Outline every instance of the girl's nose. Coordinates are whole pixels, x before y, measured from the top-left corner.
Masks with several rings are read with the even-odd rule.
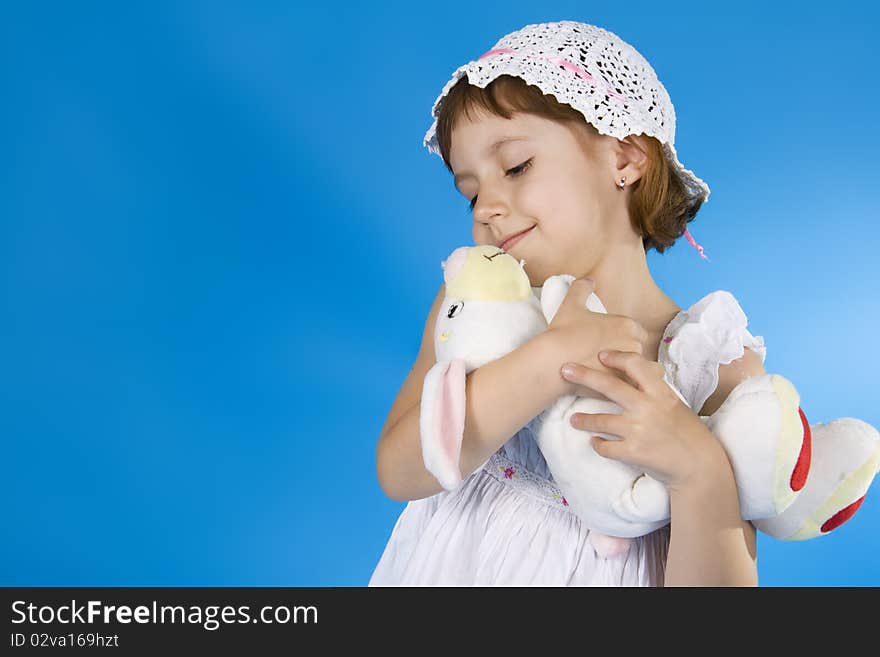
[[[480,223],[489,224],[506,213],[506,207],[502,201],[497,195],[484,193],[478,196],[477,202],[474,207],[474,219]]]

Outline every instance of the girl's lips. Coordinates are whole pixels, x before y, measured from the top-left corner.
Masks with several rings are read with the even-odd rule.
[[[526,230],[512,236],[508,238],[501,244],[499,248],[506,251],[514,245],[520,240],[534,228],[533,226]]]

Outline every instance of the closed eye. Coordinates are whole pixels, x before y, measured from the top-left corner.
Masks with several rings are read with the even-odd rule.
[[[510,177],[517,177],[526,171],[531,165],[534,158],[529,158],[528,160],[517,166],[507,171],[506,175]],[[478,199],[478,194],[471,199],[468,208],[468,212],[472,212]]]

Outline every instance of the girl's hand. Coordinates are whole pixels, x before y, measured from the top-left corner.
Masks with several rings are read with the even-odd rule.
[[[566,295],[541,339],[549,341],[554,359],[560,363],[570,362],[583,363],[600,371],[609,372],[598,358],[599,350],[617,350],[642,354],[647,333],[640,323],[626,316],[594,312],[586,308],[586,302],[595,287],[595,281],[583,278],[573,281]],[[575,394],[578,388],[575,383],[568,386],[568,393]]]
[[[562,370],[562,378],[603,395],[621,407],[621,414],[574,413],[569,422],[577,429],[613,434],[621,440],[606,440],[594,435],[591,439],[594,449],[600,456],[621,461],[640,468],[672,489],[680,489],[694,482],[710,480],[719,469],[729,465],[723,446],[694,412],[683,403],[664,380],[665,370],[661,364],[646,359],[638,353],[617,351],[600,352],[600,361],[610,368],[624,373],[636,385],[632,385],[612,372],[598,370],[576,363],[567,363]]]

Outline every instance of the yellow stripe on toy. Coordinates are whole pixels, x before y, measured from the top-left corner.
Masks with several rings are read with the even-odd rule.
[[[776,470],[774,476],[775,484],[773,490],[775,507],[779,513],[789,507],[799,492],[792,489],[791,484],[792,473],[797,464],[804,440],[804,430],[799,411],[800,398],[798,393],[790,381],[779,375],[772,375],[771,379],[774,390],[780,403],[781,420],[780,425],[780,438],[777,449]]]

